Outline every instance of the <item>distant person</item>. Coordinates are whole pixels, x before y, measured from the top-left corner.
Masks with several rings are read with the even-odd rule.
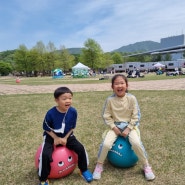
[[[101,174],[103,170],[103,165],[109,151],[112,147],[118,136],[127,137],[129,141],[132,146],[132,148],[138,157],[142,165],[146,180],[154,180],[155,176],[150,165],[149,164],[146,152],[140,138],[139,124],[140,118],[140,111],[136,97],[128,92],[128,80],[123,74],[118,74],[112,77],[112,88],[114,93],[110,96],[106,100],[103,110],[103,118],[106,125],[110,128],[105,137],[99,149],[97,163],[95,169],[93,173],[93,178],[97,180],[101,178]]]
[[[46,114],[43,123],[44,134],[43,148],[40,155],[39,174],[40,185],[49,185],[48,176],[50,173],[50,164],[52,161],[52,154],[54,149],[54,145],[64,145],[69,149],[74,151],[78,156],[78,166],[84,179],[88,182],[90,182],[93,180],[91,172],[87,169],[87,157],[86,152],[84,147],[76,138],[73,134],[73,130],[75,129],[77,120],[77,112],[75,108],[71,106],[72,102],[73,94],[71,90],[66,87],[60,87],[55,90],[54,95],[55,100],[57,105],[51,108]]]
[[[137,78],[140,77],[140,72],[138,68],[136,71],[136,74],[135,74]]]

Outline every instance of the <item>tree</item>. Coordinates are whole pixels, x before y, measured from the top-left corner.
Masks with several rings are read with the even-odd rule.
[[[95,40],[91,39],[87,39],[87,40],[84,44],[85,47],[82,50],[81,58],[82,62],[88,66],[92,69],[97,69],[101,66],[98,64],[102,62],[100,61],[104,58],[102,57],[103,55],[103,51],[100,46]]]
[[[65,71],[69,71],[69,69],[71,69],[74,64],[74,60],[75,58],[74,56],[69,54],[68,50],[63,46],[62,46],[60,51],[59,58],[60,64],[58,61],[59,66],[58,67],[63,69]]]
[[[2,61],[0,61],[0,76],[5,76],[12,72],[13,70],[10,64],[6,62],[6,63]]]
[[[115,52],[112,56],[112,58],[114,62],[114,64],[119,64],[123,63],[123,58],[121,54],[117,52]]]
[[[47,46],[46,45],[46,50],[47,52],[45,54],[45,64],[48,71],[51,71],[56,68],[55,65],[57,59],[56,48],[54,44],[55,43],[49,42]]]
[[[152,56],[150,55],[144,55],[144,62],[148,62],[152,61]]]
[[[105,53],[103,56],[103,61],[102,59],[100,64],[99,65],[100,70],[101,69],[105,69],[111,65],[114,64],[114,59],[113,61],[112,57],[110,53]]]
[[[40,71],[44,76],[47,71],[45,57],[46,59],[46,48],[43,42],[41,41],[38,42],[36,44],[32,49],[37,51],[39,55],[38,56],[38,60],[37,58],[38,65],[37,63],[38,67],[38,71]]]
[[[52,53],[56,51],[56,47],[55,46],[53,42],[52,44],[51,40],[46,47],[47,52]]]
[[[20,72],[25,72],[27,76],[29,69],[29,64],[27,58],[28,51],[25,45],[20,45],[18,49],[16,51],[14,55],[15,65],[15,69]]]
[[[167,53],[164,57],[164,60],[167,61],[171,61],[172,59],[172,58],[171,54]]]
[[[29,68],[28,70],[30,75],[32,75],[37,76],[39,71],[39,64],[38,60],[39,58],[39,54],[37,50],[35,49],[31,49],[31,50],[27,52],[27,60]]]
[[[162,57],[161,54],[156,54],[158,55],[154,55],[153,54],[152,59],[154,62],[161,61],[162,61]]]

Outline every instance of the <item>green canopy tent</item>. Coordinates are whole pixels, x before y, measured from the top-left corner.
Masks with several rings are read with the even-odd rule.
[[[89,76],[89,69],[91,69],[87,66],[79,62],[79,63],[72,67],[72,74],[73,78],[85,78]]]

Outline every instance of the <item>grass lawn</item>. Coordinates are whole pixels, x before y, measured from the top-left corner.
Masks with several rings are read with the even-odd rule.
[[[152,165],[156,175],[156,179],[149,184],[154,185],[160,185],[164,184],[169,185],[180,185],[184,184],[185,178],[185,162],[184,158],[185,150],[185,115],[184,113],[185,91],[172,91],[131,91],[137,98],[140,105],[142,116],[140,129],[143,143],[149,156],[149,160]],[[0,144],[1,148],[0,153],[1,170],[0,174],[1,178],[0,184],[5,185],[38,185],[38,180],[37,173],[34,164],[34,156],[38,147],[42,141],[42,122],[46,112],[50,108],[55,105],[52,94],[32,94],[28,95],[6,95],[0,96],[0,128],[1,132],[0,137]],[[97,154],[102,134],[107,127],[103,123],[101,116],[102,109],[105,99],[112,92],[81,92],[79,93],[74,93],[73,105],[78,111],[78,121],[75,133],[76,137],[84,144],[89,155],[90,164],[89,169],[93,172],[96,161]],[[105,170],[100,181],[93,181],[91,185],[140,185],[147,184],[141,172],[140,164],[128,169],[124,169],[116,168],[107,161],[105,163]],[[55,180],[51,180],[51,185],[83,185],[87,184],[79,175],[78,167],[74,172],[65,178]]]
[[[103,75],[97,75],[96,77],[84,78],[73,78],[70,76],[65,76],[64,78],[58,79],[54,79],[51,77],[28,77],[30,78],[25,77],[21,77],[21,83],[18,85],[46,85],[63,84],[89,84],[106,83],[110,83],[110,78],[114,75],[108,74],[106,75],[110,77],[108,80],[98,80],[103,77],[101,76]],[[173,76],[166,76],[165,74],[161,75],[157,75],[154,73],[148,73],[150,74],[145,74],[145,77],[143,78],[129,78],[129,81],[142,81],[155,80],[174,79],[181,78],[185,78],[185,75]],[[9,84],[13,85],[17,84],[15,82],[16,77],[0,77],[0,84]],[[127,75],[124,73],[123,73],[123,74]]]

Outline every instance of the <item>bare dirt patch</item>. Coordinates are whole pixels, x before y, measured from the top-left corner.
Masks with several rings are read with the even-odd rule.
[[[143,81],[133,82],[129,82],[129,90],[185,90],[185,78],[180,78],[182,79],[173,79],[163,80]],[[59,84],[57,85],[47,85],[33,86],[16,84],[14,85],[10,85],[0,84],[0,95],[17,94],[25,94],[44,93],[53,93],[55,89],[62,85]],[[73,92],[79,92],[98,91],[107,91],[111,90],[111,86],[110,81],[109,83],[95,84],[72,84],[64,85],[70,88]]]

